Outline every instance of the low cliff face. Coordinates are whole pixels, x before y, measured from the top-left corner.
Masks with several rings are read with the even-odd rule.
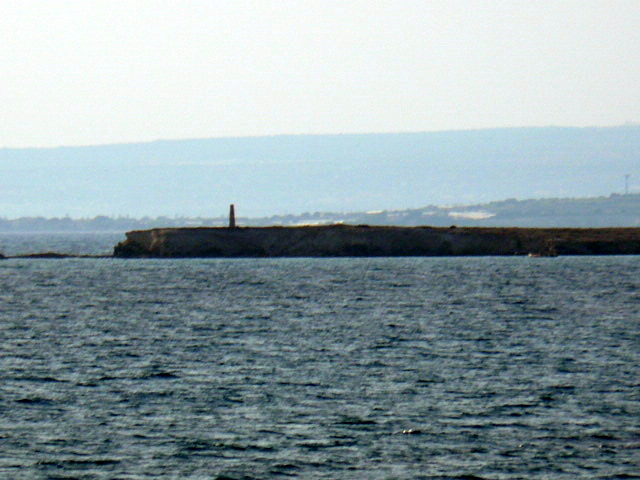
[[[462,228],[402,227],[385,227],[334,225],[328,226],[241,228],[170,228],[128,232],[126,240],[115,247],[113,256],[120,257],[334,257],[355,256],[440,256],[537,254],[542,255],[564,255],[640,254],[640,228],[588,229]]]

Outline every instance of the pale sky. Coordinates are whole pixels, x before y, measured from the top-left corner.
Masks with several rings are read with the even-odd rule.
[[[0,0],[0,147],[79,145],[172,139],[283,134],[424,131],[514,126],[607,126],[640,121],[640,0],[458,0],[324,0],[204,0],[200,1]]]

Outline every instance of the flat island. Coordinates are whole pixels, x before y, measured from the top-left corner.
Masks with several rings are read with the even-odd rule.
[[[564,255],[640,255],[640,228],[548,228],[414,227],[351,225],[338,224],[325,226],[267,227],[163,228],[127,232],[125,240],[114,247],[114,256],[122,258],[239,257],[358,257],[381,256],[449,256],[514,255],[549,256]]]

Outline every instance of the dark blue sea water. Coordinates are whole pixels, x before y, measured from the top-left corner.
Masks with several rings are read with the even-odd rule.
[[[640,477],[640,257],[482,258],[264,259],[222,260],[9,259],[0,262],[0,476],[7,479],[258,479],[281,478],[328,479],[620,479]]]

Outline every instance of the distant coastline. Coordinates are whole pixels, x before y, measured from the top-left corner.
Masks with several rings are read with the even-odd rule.
[[[447,206],[426,206],[412,209],[353,212],[322,212],[276,215],[258,218],[237,217],[240,226],[282,226],[329,225],[338,223],[355,224],[411,226],[427,225],[441,227],[455,225],[463,227],[530,227],[539,228],[562,227],[585,228],[616,227],[640,227],[640,193],[625,194],[615,194],[599,197],[571,198],[509,199],[487,203]],[[178,228],[213,227],[225,226],[228,220],[225,216],[209,217],[145,217],[139,218],[99,216],[85,219],[30,217],[14,219],[0,219],[0,233],[38,233],[42,232],[87,233],[103,232],[120,233],[135,230],[172,227]]]
[[[261,224],[290,224],[294,221],[332,223],[378,223],[350,218],[352,212],[386,211],[386,224],[407,225],[413,211],[429,214],[423,207],[433,205],[436,215],[425,215],[416,224],[439,225],[439,206],[479,204],[514,199],[565,197],[571,198],[640,192],[638,157],[640,150],[640,125],[606,127],[527,127],[429,132],[210,138],[80,147],[0,149],[0,162],[9,167],[3,174],[3,193],[0,214],[7,218],[41,215],[48,217],[66,215],[47,226],[50,231],[78,227],[68,224],[68,218],[95,217],[87,228],[107,228],[103,214],[118,218],[121,223],[148,215],[147,225],[129,225],[121,230],[170,226],[215,226],[215,223],[184,225],[153,221],[157,218],[180,215],[210,220],[226,215],[226,203],[233,201],[239,205],[238,218],[248,222],[280,212],[279,218]],[[444,212],[449,224],[467,225],[474,220],[466,211]],[[410,210],[410,215],[392,218],[392,212]],[[328,218],[324,212],[335,212],[345,218]],[[462,214],[452,221],[447,213]],[[500,216],[501,212],[489,210],[485,213]],[[539,223],[516,226],[551,226]],[[579,226],[560,222],[555,226]],[[624,176],[630,175],[627,190]],[[501,226],[515,226],[506,220]],[[305,218],[289,219],[289,214]],[[543,222],[542,218],[525,219]],[[485,222],[477,225],[497,225]]]

